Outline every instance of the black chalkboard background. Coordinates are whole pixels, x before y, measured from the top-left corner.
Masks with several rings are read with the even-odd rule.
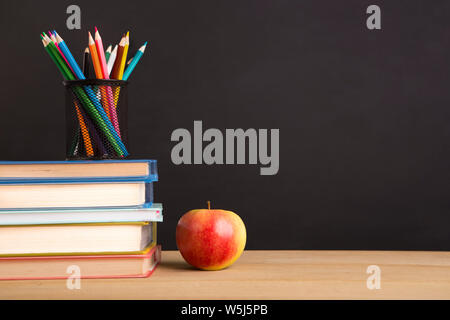
[[[0,22],[2,33],[0,96],[0,159],[5,160],[63,160],[65,155],[64,126],[64,91],[58,71],[42,47],[38,34],[53,27],[62,35],[80,63],[87,40],[87,30],[100,29],[105,45],[118,42],[122,33],[131,30],[131,54],[147,39],[151,45],[133,74],[129,88],[129,131],[130,147],[134,158],[150,158],[159,160],[160,181],[155,186],[155,199],[164,204],[164,221],[159,228],[159,240],[165,249],[175,249],[175,229],[178,218],[187,210],[205,206],[210,199],[214,207],[236,211],[246,223],[248,235],[247,249],[359,249],[450,250],[450,67],[450,1],[335,1],[331,0],[177,1],[1,1]],[[280,128],[280,172],[273,176],[261,176],[256,165],[173,165],[170,158],[172,131],[178,128],[193,130],[193,120],[202,120],[204,128],[253,128]],[[374,3],[381,7],[382,30],[371,31],[366,28],[366,7]],[[66,7],[71,4],[80,5],[82,14],[82,30],[66,29]]]

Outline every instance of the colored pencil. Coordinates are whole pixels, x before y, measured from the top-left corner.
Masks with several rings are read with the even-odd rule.
[[[89,134],[89,130],[87,129],[86,122],[86,117],[80,112],[81,108],[75,98],[73,102],[75,107],[78,121],[82,138],[84,143],[86,154],[89,158],[90,157],[94,156],[94,152]],[[83,72],[85,76],[89,77],[89,51],[87,47],[83,55]],[[74,138],[78,141],[79,134]]]
[[[103,79],[103,74],[101,65],[98,54],[96,45],[94,41],[90,32],[88,33],[89,39],[89,48],[92,62],[94,67],[95,73],[97,79]]]
[[[88,32],[89,49],[91,54],[91,58],[94,66],[95,74],[97,79],[103,79],[104,77],[99,56],[95,42],[90,32]],[[99,96],[96,96],[103,101],[103,103],[104,109],[109,120],[111,120],[111,116],[110,111],[111,108],[107,98],[106,93],[102,88],[102,86],[99,87],[100,90],[97,92]],[[113,123],[114,128],[117,133],[117,123],[116,125]],[[120,133],[119,136],[120,138]]]
[[[110,86],[100,86],[102,93],[104,98],[105,94],[107,99],[103,98],[106,103],[108,107],[107,113],[111,120],[116,131],[120,138],[120,129],[115,106],[112,90]],[[107,69],[106,61],[103,49],[102,39],[98,30],[95,26],[95,45],[97,49],[97,53],[103,75],[103,79],[109,79],[109,75]],[[89,32],[89,41],[91,42],[92,38]]]
[[[108,75],[111,77],[111,71],[113,67],[116,60],[117,53],[118,49],[118,45],[115,45],[114,49],[112,51],[108,61],[107,62]]]
[[[89,49],[87,46],[84,52],[83,59],[83,72],[87,79],[90,75],[89,60]]]
[[[50,44],[51,40],[50,43],[46,38],[41,35],[42,42],[46,50],[55,64],[58,68],[63,76],[66,80],[73,80],[73,76],[68,68],[65,64],[64,62],[58,60],[58,55],[53,52],[52,51]]]
[[[97,124],[102,130],[114,149],[120,156],[124,156],[128,155],[125,148],[125,152],[121,151],[123,150],[120,145],[121,141],[116,141],[116,140],[111,131],[113,131],[112,125],[108,126],[105,122],[104,117],[101,116],[99,111],[96,107],[92,102],[93,98],[88,94],[88,90],[85,91],[80,87],[77,86],[73,88],[78,98],[83,104],[90,115],[97,123]],[[59,55],[55,45],[50,41],[43,39],[44,47],[54,62],[60,70],[66,80],[75,80],[75,77],[70,71],[62,59]]]
[[[77,132],[79,136],[77,149],[79,154],[84,153],[90,158],[99,152],[103,155],[107,154],[106,147],[102,143],[106,143],[121,157],[129,155],[122,141],[117,115],[120,92],[120,86],[111,87],[110,85],[77,85],[71,84],[69,89],[73,92],[75,99],[73,103],[80,128]],[[142,45],[133,57],[128,57],[130,38],[130,32],[125,33],[118,45],[109,45],[105,52],[99,30],[95,26],[95,34],[94,38],[89,32],[89,46],[84,50],[83,59],[83,65],[81,69],[68,47],[66,43],[56,31],[41,34],[42,44],[63,76],[67,80],[84,80],[90,77],[89,52],[95,72],[96,79],[114,79],[127,81],[133,72],[146,50],[147,41]]]
[[[111,54],[112,50],[112,45],[109,45],[105,52],[105,57],[106,63],[107,63]]]
[[[82,100],[87,107],[87,110],[99,118],[94,117],[98,124],[104,131],[106,136],[120,156],[127,156],[128,153],[124,145],[106,114],[100,102],[96,97],[94,92],[90,86],[83,86],[85,92],[78,87],[81,91],[77,91],[82,96]],[[67,59],[72,66],[78,79],[84,80],[85,78],[81,70],[69,50],[63,39],[56,32],[56,38],[63,53],[67,58]],[[67,78],[67,80],[73,80],[75,79]],[[50,48],[52,48],[52,43],[50,43]],[[89,107],[94,107],[95,111]],[[56,47],[53,45],[56,51]]]
[[[120,134],[120,130],[118,133],[118,127],[116,128],[111,122],[105,110],[99,100],[90,86],[84,86],[86,93],[91,100],[101,117],[104,122],[115,139],[120,148],[126,157],[128,153],[121,139]],[[86,79],[83,73],[75,60],[70,52],[70,51],[63,39],[56,32],[56,38],[61,49],[63,53],[67,58],[67,59],[72,66],[78,79],[82,80]],[[101,73],[101,67],[100,69],[100,73],[98,73],[98,65],[96,69],[95,59],[97,53],[92,51],[95,49],[95,43],[93,48],[90,43],[89,50],[91,50],[91,58],[94,63],[94,68],[98,78]],[[90,41],[92,38],[91,34],[89,33]],[[102,79],[101,75],[99,79]]]
[[[127,38],[123,37],[120,42],[118,46],[118,49],[116,58],[110,76],[111,79],[117,79],[121,80],[117,77],[119,76],[119,71],[123,55],[124,49],[126,43],[126,39]]]
[[[71,66],[67,60],[63,53],[59,47],[56,37],[56,31],[51,32],[52,36],[51,38],[53,42],[57,48],[64,60],[74,75],[75,75],[75,73]]]
[[[122,80],[126,81],[129,77],[139,61],[143,55],[144,52],[146,48],[147,42],[145,42],[145,43],[137,52],[132,61],[125,71],[123,75],[123,76]]]
[[[86,79],[82,71],[71,53],[69,49],[64,41],[59,35],[59,34],[55,32],[55,37],[56,35],[57,42],[63,54],[66,58],[70,66],[72,66],[73,72],[74,70],[75,75],[78,79],[82,80]]]
[[[102,39],[98,30],[96,26],[95,29],[95,45],[97,49],[97,52],[101,68],[103,75],[103,79],[109,79],[109,75],[107,71],[106,59],[104,51]]]
[[[126,36],[124,36],[123,38],[122,36],[120,43],[119,43],[116,57],[113,68],[112,68],[110,76],[111,79],[116,79],[120,80],[119,76],[121,63],[122,61],[124,50],[126,43]],[[117,104],[119,101],[120,91],[120,87],[118,87],[114,89],[114,100],[116,103],[115,107],[117,108]]]
[[[48,33],[50,38],[54,44],[55,44],[59,51],[60,51],[55,35],[50,30]]]
[[[126,62],[129,46],[129,32],[127,32],[125,45],[120,66],[118,77],[120,80],[123,78],[123,74],[125,69]]]
[[[79,108],[81,115],[85,121],[85,123],[90,134],[92,139],[91,141],[94,142],[95,148],[96,146],[97,153],[103,156],[108,154],[104,145],[103,141],[100,137],[95,126],[87,115],[84,111],[83,108]]]
[[[115,66],[114,66],[115,68],[117,63],[118,65],[115,75],[116,75],[116,79],[121,80],[122,80],[123,75],[128,51],[129,43],[129,32],[127,32],[124,43],[123,44],[123,50],[119,60],[119,55],[117,56]],[[118,87],[114,89],[114,101],[117,102],[119,101],[120,91],[120,87]],[[114,72],[114,67],[113,70]],[[117,104],[116,107],[117,109]]]
[[[84,144],[86,152],[86,155],[90,157],[94,156],[94,153],[91,141],[89,134],[89,132],[86,126],[85,121],[81,113],[80,109],[81,109],[76,100],[74,100],[74,103],[78,120],[80,127]]]

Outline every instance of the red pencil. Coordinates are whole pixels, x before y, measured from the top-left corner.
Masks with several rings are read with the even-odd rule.
[[[101,68],[102,69],[103,79],[109,79],[109,76],[106,61],[103,45],[101,37],[98,31],[97,27],[95,27],[95,42],[98,56]]]
[[[116,106],[112,90],[110,86],[100,87],[102,94],[102,98],[105,102],[105,109],[112,122],[117,133],[120,138],[120,130],[116,110]],[[96,26],[95,28],[95,42],[97,54],[100,64],[103,75],[103,79],[109,79],[109,76],[103,47],[102,40]]]

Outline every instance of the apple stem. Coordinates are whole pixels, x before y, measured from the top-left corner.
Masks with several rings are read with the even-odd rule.
[[[207,201],[208,209],[209,211],[210,209],[210,201]]]

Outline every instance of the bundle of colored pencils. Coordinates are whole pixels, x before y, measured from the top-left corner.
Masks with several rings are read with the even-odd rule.
[[[89,79],[89,53],[93,66],[96,79],[111,79],[127,81],[144,53],[147,42],[142,45],[126,67],[129,43],[129,32],[123,36],[118,45],[113,50],[111,45],[104,52],[102,39],[96,27],[94,39],[89,31],[88,36],[88,46],[84,52],[82,71],[65,42],[56,31],[40,34],[44,47],[60,71],[65,80],[84,80]],[[93,141],[97,142],[96,147],[103,156],[107,156],[105,148],[102,144],[100,136],[104,137],[118,157],[126,157],[128,152],[123,142],[117,115],[117,108],[120,92],[120,86],[98,85],[100,86],[82,85],[72,87],[74,98],[73,102],[79,126],[78,136],[81,136],[86,156],[91,157],[95,156]],[[77,136],[75,142],[79,141]],[[76,148],[76,142],[73,147]]]

